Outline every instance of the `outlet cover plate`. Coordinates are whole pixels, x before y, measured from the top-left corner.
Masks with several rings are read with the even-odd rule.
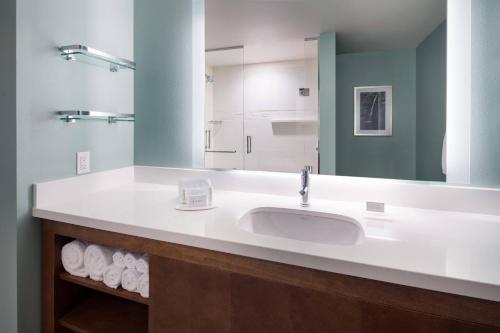
[[[77,152],[77,174],[79,175],[83,174],[90,173],[90,152]]]
[[[385,211],[385,205],[384,203],[376,202],[366,202],[366,210],[369,212],[384,213]]]

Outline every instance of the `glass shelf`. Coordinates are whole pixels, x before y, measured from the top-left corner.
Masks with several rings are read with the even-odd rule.
[[[313,124],[318,123],[318,120],[316,119],[302,118],[282,118],[284,119],[278,118],[280,119],[272,119],[271,122],[277,124]]]
[[[110,123],[123,122],[132,122],[136,119],[134,114],[126,114],[114,113],[95,111],[90,111],[72,110],[70,111],[57,111],[57,115],[59,119],[65,122],[70,123],[74,123],[81,120],[106,120]]]
[[[120,58],[98,50],[82,45],[69,45],[67,46],[63,46],[59,48],[60,54],[65,60],[72,61],[77,61],[99,66],[109,68],[111,72],[115,72],[126,69],[132,70],[136,70],[136,63],[130,60]]]

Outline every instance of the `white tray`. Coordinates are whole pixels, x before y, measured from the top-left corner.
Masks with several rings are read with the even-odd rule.
[[[217,206],[214,205],[208,206],[192,207],[180,205],[178,205],[174,207],[176,210],[185,211],[195,211],[208,210],[216,208]]]

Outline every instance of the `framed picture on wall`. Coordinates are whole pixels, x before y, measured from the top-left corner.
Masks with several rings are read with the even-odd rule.
[[[363,87],[354,87],[354,136],[392,136],[392,86],[367,86]]]

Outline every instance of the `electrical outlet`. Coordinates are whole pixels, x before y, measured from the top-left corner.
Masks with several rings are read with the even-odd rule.
[[[90,171],[90,152],[77,152],[77,175],[89,173]]]
[[[384,213],[385,211],[385,205],[384,203],[376,202],[366,202],[366,210],[369,212]]]

